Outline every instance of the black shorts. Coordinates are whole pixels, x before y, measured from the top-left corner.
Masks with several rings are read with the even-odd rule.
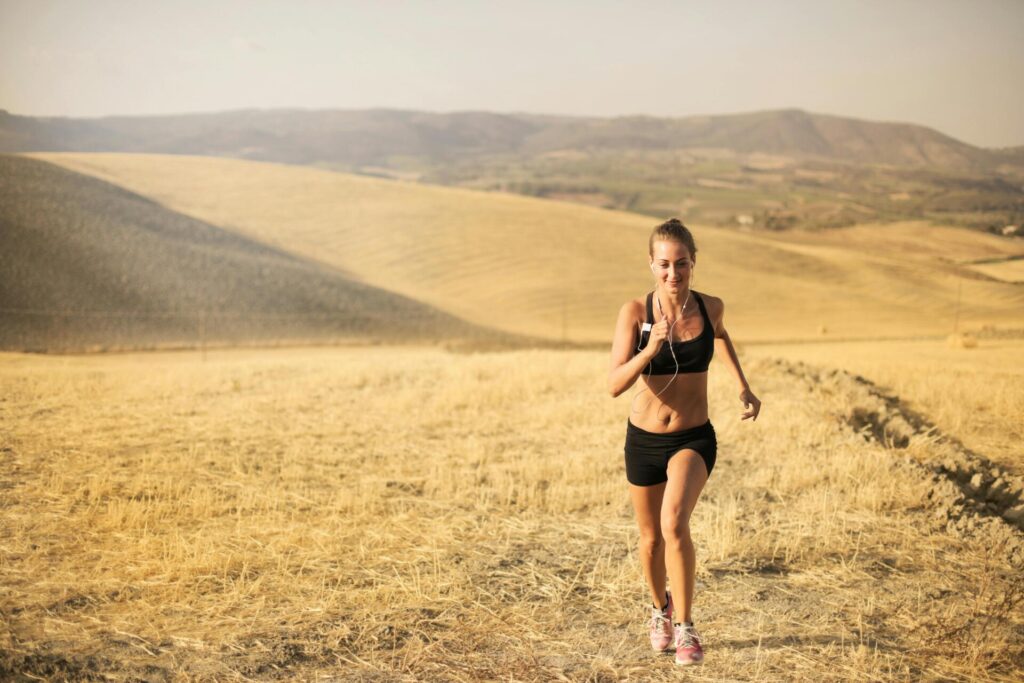
[[[633,485],[650,486],[667,481],[667,465],[670,458],[682,449],[693,449],[701,456],[709,476],[715,464],[717,453],[717,438],[710,420],[702,425],[680,431],[667,433],[653,433],[637,427],[627,420],[627,427],[624,451],[627,481]]]

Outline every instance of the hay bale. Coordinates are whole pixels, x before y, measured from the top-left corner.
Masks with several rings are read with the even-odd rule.
[[[955,333],[947,336],[947,345],[951,348],[968,349],[978,347],[978,340],[972,335],[968,333]]]

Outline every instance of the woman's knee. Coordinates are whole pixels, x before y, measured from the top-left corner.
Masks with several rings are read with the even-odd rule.
[[[652,553],[656,551],[658,547],[664,544],[665,539],[660,529],[646,529],[641,531],[640,535],[639,546],[641,552],[646,553]]]
[[[675,544],[683,542],[688,542],[691,540],[689,522],[689,517],[681,514],[671,515],[666,515],[662,520],[662,533],[665,539],[669,542]]]

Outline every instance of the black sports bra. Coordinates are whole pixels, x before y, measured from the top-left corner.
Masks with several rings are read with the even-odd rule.
[[[678,361],[678,374],[707,372],[714,350],[714,328],[701,297],[696,291],[690,290],[697,301],[704,322],[702,332],[695,339],[673,342],[665,341],[655,356],[640,373],[646,375],[657,375],[672,374],[676,372],[676,361]],[[646,299],[646,329],[643,329],[637,351],[646,347],[650,334],[650,325],[654,324],[652,301],[654,292],[649,292]],[[675,361],[672,353],[673,349],[675,353]]]

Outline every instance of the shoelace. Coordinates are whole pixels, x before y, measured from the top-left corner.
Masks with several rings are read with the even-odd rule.
[[[669,620],[668,616],[660,610],[654,609],[648,626],[652,629],[661,629]]]
[[[691,647],[696,644],[700,644],[700,637],[696,630],[692,627],[683,626],[676,629],[675,637],[676,635],[677,646],[686,647]]]

